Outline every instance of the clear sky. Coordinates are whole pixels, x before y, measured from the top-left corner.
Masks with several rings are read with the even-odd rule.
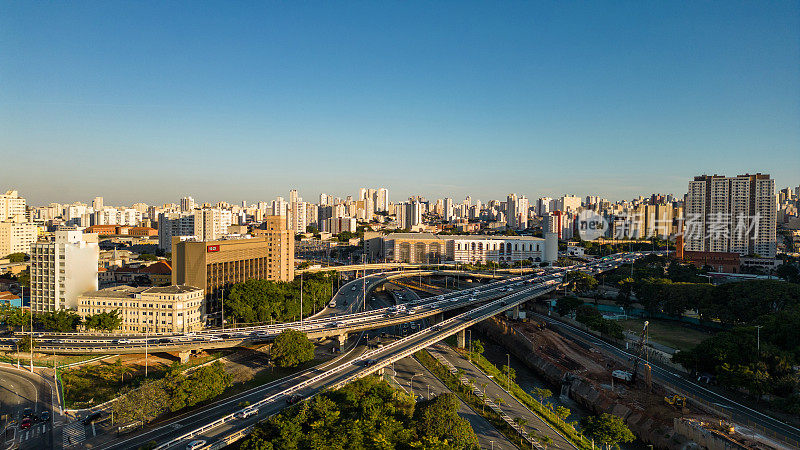
[[[514,192],[527,195],[596,194],[615,199],[654,192],[684,194],[690,177],[704,173],[734,174],[759,171],[772,174],[778,187],[800,184],[800,1],[673,1],[545,2],[479,1],[171,2],[167,1],[27,2],[0,0],[0,189],[15,187],[33,204],[82,200],[103,194],[107,204],[162,203],[190,194],[200,201],[269,200],[295,187],[311,202],[323,191],[344,196],[363,186],[388,186],[394,202],[412,194],[492,199]]]

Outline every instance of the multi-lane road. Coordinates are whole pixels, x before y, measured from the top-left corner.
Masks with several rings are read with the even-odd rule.
[[[1,444],[3,448],[38,449],[53,447],[53,406],[51,400],[51,386],[37,374],[7,366],[0,366],[0,410],[4,416],[0,422],[0,429],[4,430]],[[43,413],[49,417],[42,418]]]

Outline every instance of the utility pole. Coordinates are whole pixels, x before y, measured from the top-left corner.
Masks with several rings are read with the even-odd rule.
[[[149,333],[149,325],[147,322],[148,319],[145,319],[145,337],[146,335],[145,342],[145,378],[147,378],[148,374],[148,349],[149,337],[148,339]]]
[[[33,330],[33,311],[32,304],[33,303],[29,302],[30,326],[30,370],[32,374],[34,370],[33,367],[33,353],[34,349]],[[21,286],[21,297],[22,295],[21,303],[24,299],[24,286]]]
[[[507,389],[510,394],[510,369],[511,371],[510,364],[510,355],[511,354],[507,353]]]
[[[221,326],[223,332],[224,330],[225,321],[224,318],[224,288],[221,288],[221,298],[220,296],[221,302]]]
[[[757,330],[757,350],[759,356],[760,354],[760,329],[764,327],[760,325],[755,326],[755,327]]]
[[[366,311],[366,254],[363,255],[363,260],[362,293],[363,298],[362,302],[363,308],[362,306],[362,311]]]
[[[300,294],[300,323],[302,329],[303,323],[303,272],[301,272]]]

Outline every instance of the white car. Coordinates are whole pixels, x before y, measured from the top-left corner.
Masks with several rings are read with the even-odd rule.
[[[207,441],[203,440],[194,440],[187,444],[186,449],[187,450],[196,450],[201,448],[205,446]]]
[[[257,414],[258,413],[258,409],[254,407],[249,407],[245,409],[236,413],[235,417],[239,418],[240,419],[244,419]]]

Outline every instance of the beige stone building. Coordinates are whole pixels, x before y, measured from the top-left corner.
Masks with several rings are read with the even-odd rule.
[[[78,297],[78,314],[83,318],[97,313],[119,311],[122,321],[120,332],[155,333],[184,333],[201,329],[204,324],[203,310],[204,298],[202,289],[184,285],[174,285],[161,287],[142,287],[120,286],[84,293]]]

